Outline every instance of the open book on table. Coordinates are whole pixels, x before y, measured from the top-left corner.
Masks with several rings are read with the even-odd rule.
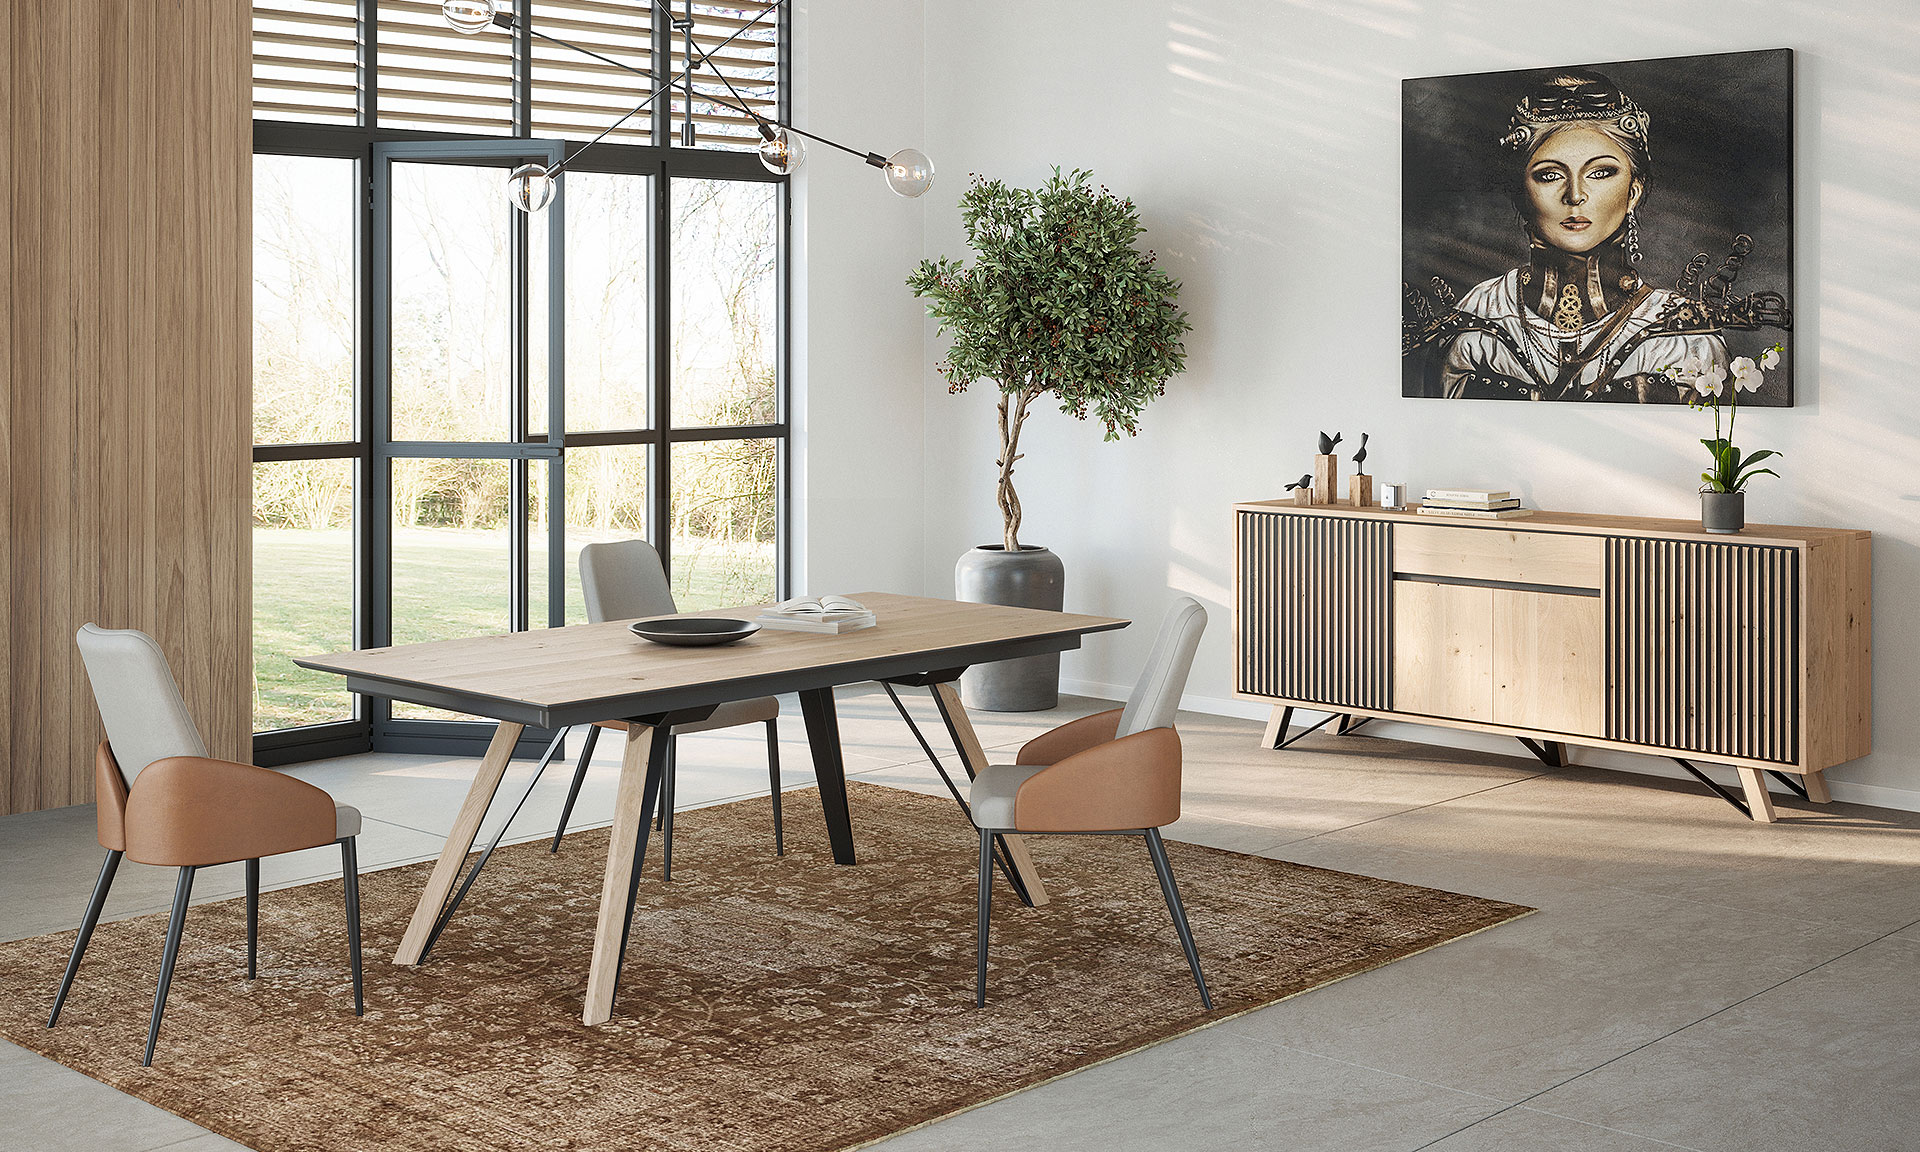
[[[837,595],[825,595],[818,597],[791,599],[771,606],[763,611],[756,620],[763,628],[833,634],[872,626],[878,622],[875,614],[864,605],[848,597]]]

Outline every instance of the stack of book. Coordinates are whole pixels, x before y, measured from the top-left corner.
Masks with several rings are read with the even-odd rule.
[[[1520,507],[1520,501],[1505,490],[1459,489],[1429,489],[1417,510],[1419,514],[1479,519],[1508,519],[1530,516],[1531,510]]]
[[[875,613],[860,603],[844,596],[829,595],[816,598],[798,598],[776,604],[766,609],[755,620],[762,628],[825,634],[836,634],[871,627],[878,623]]]

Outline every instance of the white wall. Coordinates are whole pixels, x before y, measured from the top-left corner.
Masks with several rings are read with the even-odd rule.
[[[1231,502],[1271,496],[1303,470],[1317,428],[1372,432],[1370,470],[1382,481],[1513,486],[1541,508],[1688,517],[1697,514],[1699,416],[1683,409],[1417,401],[1398,396],[1400,79],[1412,76],[1787,46],[1798,50],[1798,407],[1743,416],[1743,440],[1785,451],[1785,481],[1761,480],[1749,498],[1752,519],[1868,528],[1876,533],[1876,754],[1831,774],[1839,797],[1920,808],[1920,553],[1920,416],[1910,398],[1920,346],[1920,7],[1897,0],[1848,4],[1627,1],[1569,11],[1542,5],[1365,0],[928,0],[813,7],[867,30],[858,56],[871,58],[874,14],[885,8],[884,51],[924,34],[924,140],[942,175],[925,202],[924,253],[963,255],[956,200],[969,171],[1035,184],[1055,165],[1091,167],[1101,181],[1134,198],[1193,319],[1188,370],[1148,412],[1138,439],[1103,445],[1097,429],[1048,410],[1030,420],[1018,481],[1027,512],[1023,538],[1059,550],[1069,567],[1068,609],[1155,618],[1174,592],[1197,595],[1214,616],[1190,689],[1196,698],[1228,699]],[[940,346],[898,283],[903,217],[878,212],[864,172],[831,166],[833,242],[884,249],[855,257],[813,232],[809,369],[813,377],[811,540],[836,547],[898,533],[854,568],[820,563],[815,573],[884,570],[908,588],[915,572],[897,548],[922,541],[921,577],[928,594],[950,595],[952,562],[968,546],[994,540],[992,392],[950,398],[932,368]],[[1151,637],[1139,626],[1067,657],[1064,675],[1081,687],[1130,681]],[[896,445],[843,460],[850,441],[818,419],[874,405],[903,437],[924,426],[923,454]],[[850,116],[848,92],[876,90],[869,76],[823,73],[818,35],[800,81],[820,124]],[[914,137],[915,97],[889,81],[886,106],[858,105],[874,124]],[[921,406],[908,401],[898,326],[917,326]],[[854,285],[861,322],[822,308],[820,292]],[[886,493],[870,490],[919,455],[925,479]],[[851,355],[883,340],[884,368]],[[1405,733],[1436,741],[1463,738],[1424,727]]]
[[[813,143],[793,185],[793,369],[791,417],[794,424],[792,549],[795,594],[876,590],[920,594],[924,523],[922,433],[925,354],[917,304],[902,284],[919,261],[926,201],[894,196],[876,168]],[[820,135],[884,155],[921,142],[923,135],[922,27],[918,0],[815,0],[796,5],[793,49],[794,123]]]

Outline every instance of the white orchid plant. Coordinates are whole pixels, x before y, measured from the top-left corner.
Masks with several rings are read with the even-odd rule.
[[[1715,421],[1714,437],[1700,441],[1713,459],[1711,470],[1702,473],[1703,491],[1728,493],[1742,491],[1749,480],[1760,474],[1778,476],[1772,469],[1758,466],[1763,461],[1781,455],[1773,450],[1762,450],[1745,457],[1731,441],[1740,392],[1757,392],[1764,382],[1765,372],[1777,367],[1785,347],[1777,343],[1763,352],[1758,361],[1742,355],[1723,368],[1715,358],[1690,354],[1679,363],[1666,368],[1664,373],[1685,391],[1688,404],[1695,409],[1712,409]],[[1723,430],[1722,407],[1727,411]]]

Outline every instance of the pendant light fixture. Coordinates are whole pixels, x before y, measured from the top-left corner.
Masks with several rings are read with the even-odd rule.
[[[650,0],[653,7],[684,40],[685,69],[652,89],[640,103],[590,141],[552,167],[529,163],[513,170],[509,177],[509,200],[518,209],[532,213],[545,208],[554,198],[555,180],[573,160],[648,107],[666,91],[683,86],[687,103],[681,131],[682,144],[691,147],[695,141],[694,101],[704,101],[741,112],[752,119],[761,138],[757,150],[761,163],[771,172],[787,176],[801,167],[806,157],[805,139],[854,155],[882,171],[887,187],[902,197],[919,197],[933,185],[934,164],[918,149],[904,148],[888,157],[855,149],[761,115],[747,103],[711,58],[783,5],[784,0],[776,0],[706,53],[694,51],[692,0],[683,0],[684,14],[674,15],[669,0]],[[455,31],[474,36],[495,28],[518,30],[522,24],[511,10],[512,0],[442,0],[442,14]],[[527,33],[642,77],[648,73],[611,58],[544,33],[528,25]],[[703,66],[709,69],[738,103],[694,90],[694,74]]]

